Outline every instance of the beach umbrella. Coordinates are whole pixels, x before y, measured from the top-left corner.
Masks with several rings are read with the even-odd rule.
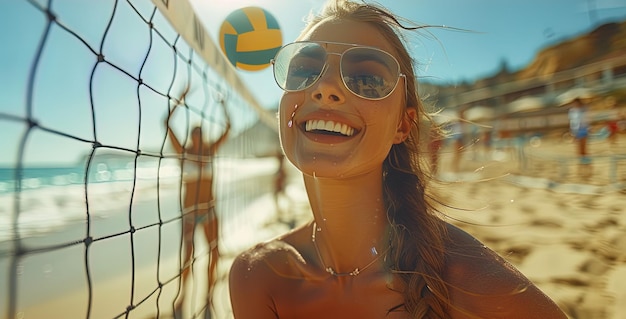
[[[534,96],[525,96],[515,100],[511,102],[507,105],[507,109],[508,113],[516,113],[532,111],[540,109],[545,106],[545,102],[542,97]]]
[[[477,121],[488,120],[494,118],[495,114],[495,112],[493,108],[484,106],[475,106],[467,109],[464,114],[465,119],[469,121]]]
[[[556,100],[558,105],[561,106],[569,104],[577,98],[582,99],[589,99],[594,97],[597,95],[591,89],[583,87],[574,88],[570,89],[563,93],[557,96]]]

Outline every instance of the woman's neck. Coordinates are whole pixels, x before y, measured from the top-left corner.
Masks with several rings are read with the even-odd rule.
[[[384,252],[388,245],[387,237],[388,225],[384,203],[382,187],[382,174],[372,173],[372,174],[338,180],[325,178],[316,178],[309,176],[304,176],[305,184],[315,219],[315,229],[316,244],[322,256],[322,261],[326,267],[331,266],[336,272],[349,272],[364,266],[379,254]]]

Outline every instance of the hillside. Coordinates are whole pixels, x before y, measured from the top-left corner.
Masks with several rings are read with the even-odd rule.
[[[517,72],[514,77],[517,79],[524,79],[539,76],[543,76],[570,69],[622,55],[626,55],[626,21],[609,23],[600,26],[588,33],[562,42],[543,49],[538,53],[533,61],[525,68]]]

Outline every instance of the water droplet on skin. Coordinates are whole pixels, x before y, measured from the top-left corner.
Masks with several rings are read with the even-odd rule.
[[[294,107],[294,111],[292,112],[291,117],[287,124],[290,129],[293,125],[293,120],[296,113],[297,108],[298,110],[298,106],[297,103]]]
[[[316,229],[317,232],[320,232],[322,230],[321,227],[318,226]]]
[[[511,198],[510,203],[513,203],[514,201],[514,199],[512,199]]]

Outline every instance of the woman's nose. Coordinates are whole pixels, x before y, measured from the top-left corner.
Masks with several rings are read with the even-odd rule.
[[[341,79],[341,74],[339,66],[339,57],[328,57],[327,64],[316,84],[315,84],[311,93],[311,98],[315,101],[325,104],[342,103],[345,99],[345,91],[343,83]]]

